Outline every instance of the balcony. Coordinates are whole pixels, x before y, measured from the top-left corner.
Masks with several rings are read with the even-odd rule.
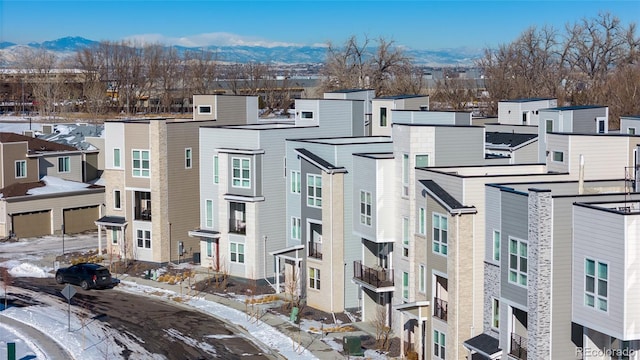
[[[246,233],[246,223],[247,222],[236,219],[233,219],[233,218],[229,220],[229,231],[230,233],[241,234],[245,235]]]
[[[510,355],[519,359],[526,360],[527,358],[527,338],[526,338],[512,332],[511,337],[511,345],[509,355]]]
[[[444,321],[447,321],[448,306],[448,302],[438,298],[434,298],[434,306],[433,304],[434,312],[434,316]]]
[[[308,255],[309,257],[318,259],[322,259],[322,243],[312,242],[308,242]]]
[[[372,286],[376,288],[391,287],[394,285],[393,278],[393,269],[375,268],[368,267],[362,264],[361,261],[354,261],[354,278]]]

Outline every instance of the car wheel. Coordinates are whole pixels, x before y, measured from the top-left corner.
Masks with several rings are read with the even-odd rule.
[[[56,274],[56,277],[55,278],[57,283],[60,284],[64,283],[64,280],[62,274]]]
[[[85,280],[83,280],[80,285],[83,290],[88,290],[89,288],[89,283]]]

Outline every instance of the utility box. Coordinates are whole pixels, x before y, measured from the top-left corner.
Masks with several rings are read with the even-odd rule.
[[[343,350],[346,355],[359,356],[363,356],[364,352],[362,351],[361,340],[359,336],[345,336],[343,339]]]

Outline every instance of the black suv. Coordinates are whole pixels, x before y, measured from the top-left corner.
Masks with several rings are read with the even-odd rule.
[[[57,269],[55,277],[56,281],[58,284],[68,283],[81,286],[85,290],[93,288],[111,288],[117,285],[118,281],[117,279],[113,279],[108,269],[102,265],[90,263],[80,263],[69,267]]]

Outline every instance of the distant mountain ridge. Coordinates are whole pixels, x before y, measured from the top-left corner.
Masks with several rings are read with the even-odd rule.
[[[219,61],[245,63],[252,62],[294,64],[306,64],[323,63],[326,55],[326,48],[321,46],[280,46],[274,47],[252,46],[214,46],[203,47],[216,53]],[[434,50],[419,50],[405,48],[406,54],[412,58],[417,65],[432,66],[472,66],[475,60],[481,56],[482,51],[478,49],[459,48]],[[4,59],[5,67],[10,67],[16,58],[15,53],[20,48],[26,46],[34,48],[42,48],[57,54],[61,57],[70,56],[78,50],[98,44],[100,42],[80,37],[65,37],[54,40],[38,43],[34,42],[24,45],[7,42],[0,43],[0,56]],[[192,49],[204,49],[201,47],[192,48],[180,46],[175,47],[181,51]]]

